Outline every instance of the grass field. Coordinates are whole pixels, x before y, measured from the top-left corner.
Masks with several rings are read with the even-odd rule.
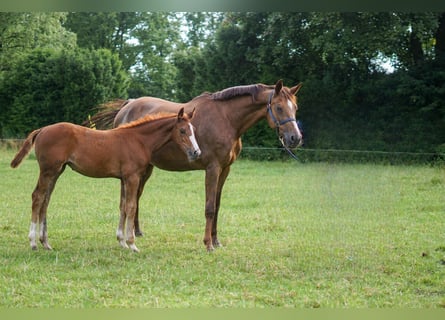
[[[208,255],[202,243],[204,227],[204,171],[174,173],[156,170],[148,184],[141,200],[141,220],[144,237],[135,240],[142,253],[136,254],[121,248],[115,238],[118,219],[119,181],[114,179],[92,179],[78,175],[68,168],[58,181],[48,212],[49,239],[54,251],[31,251],[27,237],[30,220],[31,197],[38,175],[37,161],[28,159],[15,171],[8,166],[14,152],[2,150],[0,154],[0,307],[65,307],[69,308],[104,307],[300,307],[311,308],[326,307],[445,308],[445,169],[441,167],[326,164],[302,164],[295,162],[257,162],[241,160],[234,164],[224,191],[219,221],[219,236],[224,247]]]

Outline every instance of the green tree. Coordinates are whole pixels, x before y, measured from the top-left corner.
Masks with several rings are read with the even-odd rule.
[[[14,60],[21,55],[37,48],[72,49],[76,46],[76,35],[66,30],[62,25],[66,19],[67,13],[57,12],[48,13],[36,12],[29,13],[0,12],[0,71],[7,70],[14,68]]]
[[[139,13],[135,12],[74,12],[68,14],[66,21],[64,25],[67,29],[77,34],[77,43],[79,47],[93,49],[108,49],[118,54],[123,64],[124,69],[128,70],[135,64],[135,60],[138,53],[131,42],[132,38],[132,33],[137,27],[141,18]]]
[[[65,121],[79,123],[86,119],[91,107],[117,97],[125,97],[128,82],[117,55],[105,49],[93,50],[82,49],[72,50],[36,49],[20,58],[15,68],[7,72],[0,88],[0,102],[5,107],[1,125],[3,137],[23,137],[32,130],[56,122]]]

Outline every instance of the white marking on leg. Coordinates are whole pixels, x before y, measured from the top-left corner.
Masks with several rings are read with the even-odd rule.
[[[189,136],[189,138],[194,148],[195,152],[198,152],[199,155],[201,152],[195,136],[194,131],[192,124],[189,123],[189,125],[191,132],[191,136]]]
[[[128,246],[125,240],[124,234],[122,230],[119,228],[118,227],[116,234],[117,239],[119,242],[119,243],[123,248],[128,249]]]
[[[30,241],[30,244],[32,249],[36,249],[37,247],[36,238],[37,228],[37,224],[32,222],[31,221],[30,229],[28,237]]]

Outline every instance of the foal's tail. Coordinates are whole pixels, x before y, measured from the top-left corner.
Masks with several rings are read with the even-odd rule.
[[[17,153],[14,158],[11,162],[11,167],[14,168],[18,167],[18,166],[22,161],[24,157],[28,155],[34,145],[35,139],[40,132],[41,132],[42,128],[35,130],[29,134],[21,148]]]
[[[86,120],[81,124],[84,126],[97,129],[103,130],[112,128],[115,117],[120,110],[130,101],[128,100],[117,99],[103,104],[99,106],[96,110],[100,111]]]

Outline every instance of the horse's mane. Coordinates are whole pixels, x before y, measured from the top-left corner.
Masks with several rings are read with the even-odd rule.
[[[135,127],[146,123],[149,122],[161,119],[170,118],[174,117],[177,115],[175,113],[165,112],[159,112],[161,113],[152,114],[148,114],[138,119],[128,123],[124,123],[118,126],[118,129],[122,129]]]
[[[261,91],[262,87],[263,86],[256,84],[252,85],[246,85],[227,88],[217,92],[210,94],[211,98],[214,100],[228,100],[233,98],[242,96],[246,95],[250,95],[254,101],[257,94]]]

